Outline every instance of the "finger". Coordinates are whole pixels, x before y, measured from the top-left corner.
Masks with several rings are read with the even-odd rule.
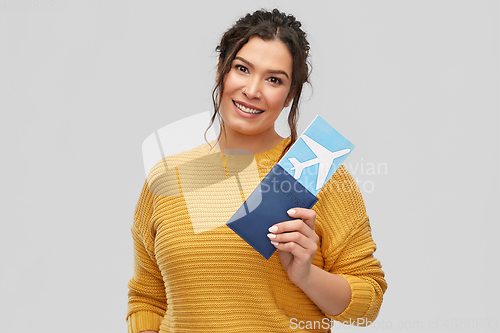
[[[269,233],[278,234],[287,233],[297,231],[303,234],[307,237],[313,237],[313,235],[316,235],[315,230],[310,228],[303,220],[292,220],[278,223],[268,229]]]
[[[311,209],[301,208],[293,208],[289,210],[288,209],[287,213],[289,216],[294,218],[301,219],[313,230],[314,230],[314,226],[316,217],[316,213],[315,211]]]
[[[276,234],[270,233],[266,236],[273,242],[278,243],[288,243],[293,242],[306,249],[314,249],[315,253],[317,249],[317,245],[319,241],[319,237],[316,235],[312,235],[309,237],[299,232],[287,232],[289,233]]]
[[[286,252],[290,252],[294,257],[296,261],[296,259],[308,261],[317,251],[317,244],[311,244],[307,247],[304,247],[299,244],[295,242],[285,242],[279,243],[281,242],[270,241],[278,250]]]

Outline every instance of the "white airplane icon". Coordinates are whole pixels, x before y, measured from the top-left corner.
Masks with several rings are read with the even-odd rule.
[[[292,163],[293,167],[292,166],[291,170],[295,170],[294,177],[295,179],[299,179],[302,173],[303,169],[308,167],[319,163],[319,169],[318,173],[316,186],[316,190],[319,190],[324,184],[329,171],[332,164],[335,159],[349,153],[352,149],[344,149],[337,151],[333,152],[329,150],[312,139],[305,135],[300,136],[316,156],[317,157],[304,162],[299,162],[296,158],[292,157],[287,159]]]

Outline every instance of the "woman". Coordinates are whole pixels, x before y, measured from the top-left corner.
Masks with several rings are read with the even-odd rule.
[[[224,224],[271,168],[295,141],[298,107],[303,84],[308,81],[308,59],[309,45],[299,22],[275,9],[271,12],[257,11],[242,18],[225,33],[217,49],[220,53],[214,97],[215,112],[211,121],[220,116],[221,130],[216,149],[206,144],[187,152],[165,158],[148,176],[134,214],[133,232],[135,255],[134,275],[129,284],[128,332],[327,332],[333,325],[333,319],[349,324],[367,325],[376,318],[387,286],[380,263],[373,256],[375,248],[362,198],[353,179],[342,165],[318,195],[318,201],[312,209],[295,208],[289,211],[290,220],[277,223],[269,229],[268,239],[279,250],[267,261]],[[282,110],[289,106],[290,138],[282,138],[275,131],[274,124]],[[251,155],[230,154],[236,150],[247,150]]]

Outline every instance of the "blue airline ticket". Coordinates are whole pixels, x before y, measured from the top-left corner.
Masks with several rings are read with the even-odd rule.
[[[286,171],[291,175],[308,190],[315,196],[354,149],[354,145],[339,133],[320,116],[318,115],[289,150],[278,163]]]

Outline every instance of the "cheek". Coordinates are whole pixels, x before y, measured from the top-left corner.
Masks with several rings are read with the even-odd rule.
[[[241,80],[237,75],[236,76],[232,70],[230,72],[226,74],[224,81],[224,95],[229,94],[233,92],[238,89],[238,87],[242,85]]]
[[[283,109],[288,95],[288,91],[282,90],[284,91],[277,92],[273,94],[269,97],[269,101],[272,106],[274,109],[278,109],[281,111],[282,107]]]

